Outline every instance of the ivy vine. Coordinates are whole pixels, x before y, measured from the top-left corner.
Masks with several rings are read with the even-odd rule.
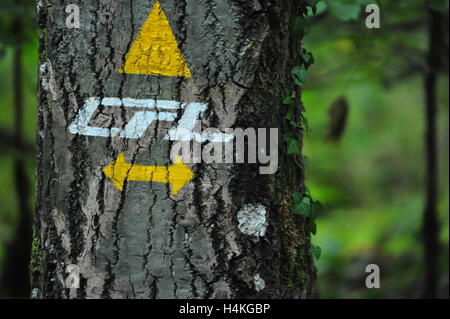
[[[287,149],[287,155],[292,156],[293,162],[303,170],[308,158],[302,156],[302,136],[305,129],[309,129],[305,113],[306,109],[300,98],[300,91],[307,81],[308,75],[308,70],[315,62],[313,54],[304,48],[299,48],[300,64],[291,69],[291,76],[294,90],[286,89],[282,103],[286,106],[287,110],[284,118],[289,124],[290,129],[288,133],[284,134],[283,139],[286,143]],[[321,203],[313,199],[307,187],[303,193],[297,192],[292,193],[293,211],[294,214],[302,216],[306,219],[308,232],[315,235],[317,230],[316,219],[322,207]],[[293,34],[305,33],[309,23],[309,16],[317,13],[317,5],[321,0],[306,0],[306,5],[308,10],[304,13],[294,17],[291,27]],[[311,255],[317,260],[321,257],[321,249],[318,245],[311,244],[310,251]]]

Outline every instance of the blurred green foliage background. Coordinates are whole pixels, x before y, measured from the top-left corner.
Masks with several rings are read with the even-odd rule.
[[[423,248],[421,232],[423,211],[425,206],[425,109],[424,74],[427,68],[425,61],[429,43],[426,1],[405,0],[401,1],[381,1],[381,29],[368,29],[364,26],[365,15],[361,7],[357,19],[341,19],[339,12],[359,11],[354,1],[342,1],[347,7],[330,14],[330,9],[313,21],[305,38],[305,47],[314,53],[316,62],[311,68],[303,97],[310,129],[306,137],[304,154],[308,157],[307,183],[313,196],[324,204],[325,208],[318,220],[318,231],[314,241],[322,247],[322,256],[318,263],[318,286],[320,297],[329,298],[421,298],[424,277]],[[448,164],[449,126],[448,70],[440,75],[438,89],[438,141],[439,177],[438,210],[440,225],[439,292],[439,296],[448,298],[449,178]],[[344,136],[336,143],[325,141],[330,121],[328,113],[333,102],[342,95],[347,99],[349,111]],[[365,286],[365,266],[371,262],[381,267],[381,289],[368,290]],[[433,5],[448,11],[448,1],[439,1]],[[341,1],[328,1],[338,7]],[[448,48],[448,43],[441,43]]]
[[[318,294],[324,298],[413,298],[421,296],[424,270],[421,225],[425,202],[425,115],[424,76],[429,39],[428,35],[427,0],[379,1],[381,8],[381,29],[367,29],[364,24],[365,18],[364,5],[377,1],[354,0],[332,0],[320,2],[318,14],[312,19],[303,45],[314,54],[316,62],[309,71],[309,79],[302,95],[310,128],[306,137],[304,153],[308,157],[307,184],[314,198],[320,200],[325,207],[318,220],[318,233],[312,240],[322,248],[322,256],[318,263]],[[33,7],[35,1],[0,1],[0,182],[0,278],[7,258],[6,246],[17,237],[18,203],[21,199],[15,188],[14,162],[19,156],[26,164],[28,183],[34,185],[35,158],[33,152],[26,152],[11,144],[15,113],[13,97],[13,49],[17,44],[22,47],[23,80],[21,89],[24,96],[23,143],[30,149],[34,149],[37,117],[37,36],[32,27],[23,29],[27,36],[17,34],[11,27],[14,16],[24,20],[24,25],[34,25]],[[439,296],[448,298],[449,184],[448,160],[449,130],[448,114],[449,96],[448,69],[440,74],[438,89],[438,141],[439,175],[438,211],[440,224],[439,285]],[[343,136],[337,141],[327,141],[326,136],[330,126],[329,107],[341,96],[347,98],[349,111]],[[365,286],[365,266],[372,262],[381,267],[381,289],[368,290]],[[433,6],[448,13],[448,1],[431,1]],[[0,298],[10,297],[9,288],[0,284]],[[29,198],[30,207],[34,207],[34,198]]]

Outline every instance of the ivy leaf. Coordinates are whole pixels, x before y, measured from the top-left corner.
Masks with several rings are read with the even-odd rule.
[[[309,166],[311,161],[310,161],[309,157],[305,156],[303,156],[303,164],[305,167]]]
[[[292,107],[290,107],[284,118],[289,121],[292,121],[294,117],[294,108]]]
[[[290,141],[294,139],[295,139],[295,137],[294,133],[290,132],[291,133],[288,133],[283,136],[283,140],[287,143],[289,144]]]
[[[289,141],[288,146],[288,155],[297,154],[301,155],[301,147],[300,143],[297,139],[293,139]]]
[[[301,122],[291,121],[290,122],[291,127],[293,127],[295,129],[301,129],[302,127],[302,126]]]
[[[308,0],[306,1],[308,8],[308,13],[311,9],[311,13],[308,14],[310,15],[315,15],[317,12],[317,4],[322,0]]]
[[[288,105],[293,105],[295,101],[294,97],[293,99],[293,94],[290,90],[286,89],[285,88],[285,92],[284,97],[282,101],[283,104]]]
[[[300,111],[302,112],[306,112],[306,109],[303,103],[300,103]]]
[[[293,99],[288,95],[283,99],[282,103],[286,105],[290,105],[293,104]]]
[[[295,17],[294,18],[292,24],[292,32],[295,34],[297,34],[304,30],[307,25],[307,21],[305,17],[303,15],[299,15]]]
[[[314,57],[311,52],[306,51],[308,50],[303,49],[300,53],[304,63],[306,69],[307,69],[315,62]]]
[[[305,195],[306,193],[309,197],[310,195],[310,190],[306,185],[305,188]]]
[[[321,256],[322,252],[321,248],[319,247],[321,246],[313,245],[312,245],[310,250],[311,254],[315,257],[316,260],[319,260]]]
[[[327,10],[327,4],[325,1],[321,0],[307,0],[308,8],[308,17],[312,17],[316,15],[316,14],[320,14]],[[373,1],[375,0],[370,0]]]
[[[301,202],[294,206],[294,213],[305,217],[309,217],[311,213],[311,199],[308,197],[303,197]]]
[[[295,192],[291,194],[291,195],[293,199],[295,204],[298,203],[300,203],[302,201],[303,197],[303,195],[302,194],[298,192]]]
[[[305,84],[308,74],[307,70],[303,67],[301,67],[297,66],[292,69],[291,73],[294,83],[299,86],[303,86]]]
[[[309,231],[314,235],[316,235],[317,231],[317,225],[315,221],[313,220],[311,220],[308,225],[309,227]]]
[[[307,117],[303,117],[302,120],[303,123],[305,128],[306,128],[307,131],[310,131],[309,125],[309,121]]]

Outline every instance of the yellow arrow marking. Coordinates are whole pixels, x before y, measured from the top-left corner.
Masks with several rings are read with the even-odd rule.
[[[168,167],[164,166],[144,166],[132,164],[126,162],[124,152],[118,155],[117,159],[104,168],[103,173],[113,182],[117,189],[121,190],[122,192],[125,181],[142,181],[164,183],[170,183],[172,186],[172,194],[175,195],[188,183],[189,183],[194,176],[193,172],[178,158],[176,160],[174,164]]]
[[[152,74],[168,76],[180,76],[190,78],[191,73],[179,48],[175,37],[165,14],[158,0],[154,6],[148,18],[144,24],[138,36],[127,55],[125,63],[119,71],[120,73],[137,74]]]

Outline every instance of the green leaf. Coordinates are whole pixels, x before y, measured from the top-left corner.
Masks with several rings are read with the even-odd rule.
[[[301,202],[294,206],[294,213],[305,217],[309,217],[311,213],[311,199],[308,197],[303,197]]]
[[[310,250],[311,254],[315,257],[316,260],[319,260],[321,256],[322,252],[321,248],[319,247],[321,246],[313,245],[312,245]]]
[[[288,95],[283,99],[282,103],[286,105],[290,105],[293,104],[293,99]]]
[[[300,111],[302,112],[306,112],[306,109],[303,103],[300,103]]]
[[[301,53],[300,53],[304,63],[306,69],[310,67],[315,62],[314,57],[311,52],[306,51],[308,50],[302,49]]]
[[[284,118],[289,121],[291,121],[294,117],[294,108],[292,107],[290,107]]]
[[[308,0],[306,1],[308,8],[308,16],[311,16],[316,14],[317,12],[317,4],[322,0]]]
[[[295,139],[295,137],[294,133],[290,132],[291,133],[288,133],[283,136],[283,140],[287,143],[289,144],[290,141],[294,139]]]
[[[310,161],[309,157],[305,156],[303,156],[303,164],[305,167],[309,166],[311,161]]]
[[[284,97],[282,101],[283,104],[288,105],[293,105],[295,101],[292,97],[292,94],[290,90],[289,89],[285,89],[285,92]]]
[[[305,17],[303,15],[299,15],[299,16],[294,17],[292,24],[292,32],[295,34],[297,34],[304,30],[307,25],[307,21]]]
[[[316,235],[317,231],[317,225],[315,221],[313,220],[312,219],[309,223],[309,231],[314,235]]]
[[[311,130],[309,128],[309,122],[308,118],[304,117],[303,116],[302,121],[303,123],[305,128],[306,128],[307,131]]]
[[[310,190],[306,185],[305,187],[305,194],[309,196],[310,196]]]
[[[303,195],[302,194],[298,192],[295,192],[291,194],[291,195],[293,199],[295,204],[297,203],[301,203],[302,199],[303,199]]]
[[[297,121],[292,120],[291,119],[290,124],[294,129],[297,129],[302,127],[301,122],[297,122]]]
[[[288,146],[288,155],[297,154],[301,155],[301,147],[300,143],[297,139],[293,139],[289,141]]]
[[[307,70],[303,67],[301,67],[297,66],[292,69],[291,73],[294,83],[299,86],[303,86],[305,84],[308,74]]]

